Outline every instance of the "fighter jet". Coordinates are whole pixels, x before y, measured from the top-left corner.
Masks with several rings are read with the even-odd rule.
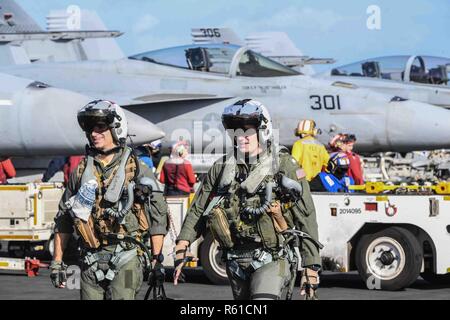
[[[22,77],[0,74],[0,135],[3,140],[0,144],[0,156],[25,156],[75,154],[83,149],[86,142],[84,135],[77,123],[76,112],[84,105],[95,98],[102,98],[102,95],[88,96],[52,86],[45,83]],[[61,30],[61,23],[66,26],[67,12],[53,11],[47,18],[47,25],[50,32],[44,31],[14,0],[0,0],[0,65],[15,65],[59,61],[79,61],[93,59],[107,60],[120,58],[124,56],[117,44],[110,39],[122,35],[116,31],[107,31],[95,13],[83,10],[81,23],[88,31],[75,31]],[[132,113],[126,111],[133,142],[139,144],[163,137],[164,133],[152,123]]]
[[[212,133],[221,132],[220,115],[225,106],[243,98],[251,97],[262,101],[272,113],[275,127],[279,129],[280,143],[290,146],[294,141],[293,129],[300,118],[314,118],[324,133],[320,138],[324,143],[337,132],[354,132],[358,137],[359,151],[370,152],[389,150],[405,151],[434,149],[450,147],[449,110],[391,95],[377,93],[346,82],[314,78],[304,75],[246,48],[233,45],[213,44],[208,45],[190,45],[153,51],[114,61],[94,61],[36,64],[2,67],[0,71],[16,76],[35,79],[53,86],[73,91],[84,95],[108,97],[131,111],[158,125],[167,135],[169,141],[177,140],[180,136],[194,140],[199,139],[203,148],[219,148],[213,142]],[[198,131],[201,137],[192,136]]]
[[[256,32],[248,34],[242,41],[232,28],[214,28],[206,27],[204,28],[191,28],[191,36],[194,44],[200,44],[233,44],[241,46],[246,46],[250,49],[271,59],[307,75],[312,75],[316,73],[312,65],[321,64],[332,64],[336,62],[333,58],[315,58],[304,55],[300,49],[296,47],[294,43],[285,32]]]
[[[67,90],[55,88],[41,82],[0,73],[0,135],[1,139],[0,146],[0,156],[24,156],[74,154],[78,153],[86,146],[86,138],[78,125],[76,118],[77,111],[93,98]],[[140,144],[160,138],[164,135],[162,131],[150,122],[133,113],[126,111],[126,115],[129,123],[129,130],[134,142]]]
[[[351,83],[359,87],[366,88],[382,93],[431,104],[443,107],[450,108],[450,88],[449,84],[450,64],[450,58],[414,55],[389,56],[367,59],[332,69],[323,73],[316,74],[312,65],[317,64],[332,64],[337,62],[333,59],[313,58],[303,55],[300,49],[299,50],[285,32],[260,32],[247,35],[243,42],[231,28],[206,28],[191,29],[192,42],[201,44],[216,43],[226,43],[246,45],[253,50],[294,69],[306,74],[321,78],[331,77],[336,81],[342,81]]]
[[[294,128],[300,118],[314,118],[324,133],[318,138],[325,143],[337,132],[351,132],[357,134],[359,151],[368,153],[386,150],[406,151],[415,150],[424,150],[450,147],[449,111],[429,104],[422,103],[391,94],[383,94],[359,87],[347,81],[313,78],[274,61],[246,47],[229,44],[193,44],[151,51],[112,61],[93,61],[42,63],[34,63],[1,67],[0,71],[11,75],[33,79],[91,97],[105,97],[118,103],[134,113],[154,123],[166,132],[166,142],[172,142],[181,138],[192,140],[195,153],[223,151],[225,145],[220,115],[224,107],[242,98],[255,98],[264,103],[271,112],[280,143],[291,146],[295,140]]]
[[[367,59],[354,63],[335,68],[325,73],[318,75],[318,77],[329,77],[337,81],[343,81],[350,82],[360,87],[367,88],[381,93],[390,94],[395,94],[408,99],[424,102],[443,107],[450,108],[450,88],[449,84],[450,66],[450,58],[414,55],[410,56],[404,55],[398,56],[390,56]]]

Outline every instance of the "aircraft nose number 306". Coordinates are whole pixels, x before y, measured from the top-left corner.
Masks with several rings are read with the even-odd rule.
[[[317,110],[323,110],[321,109],[330,110],[341,110],[340,99],[339,95],[333,96],[335,95],[322,95],[324,96],[316,95],[310,95],[310,99],[312,104],[310,109]]]
[[[210,29],[211,28],[205,29],[203,29],[203,28],[199,30],[203,33],[204,38],[205,37],[211,37],[209,38],[217,37],[221,37],[221,36],[220,32],[218,28]]]

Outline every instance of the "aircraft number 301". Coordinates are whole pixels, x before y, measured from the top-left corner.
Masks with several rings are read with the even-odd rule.
[[[312,105],[311,104],[311,109],[316,110],[323,110],[321,109],[330,110],[341,110],[340,102],[340,98],[339,95],[333,96],[335,95],[326,95],[322,96],[318,95],[311,95],[310,98]]]
[[[200,30],[203,34],[204,37],[211,37],[209,38],[217,37],[221,37],[221,35],[218,28],[210,29],[212,28],[208,28],[206,29],[200,29]]]

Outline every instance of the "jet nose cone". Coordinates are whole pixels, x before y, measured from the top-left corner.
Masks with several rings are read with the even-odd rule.
[[[395,151],[404,151],[401,149],[428,150],[446,148],[450,148],[450,110],[424,103],[412,101],[400,101],[398,102],[391,102],[388,111],[388,120],[387,124],[388,139],[391,145],[398,145]]]
[[[128,125],[128,133],[131,137],[132,140],[135,145],[139,145],[151,142],[152,141],[163,138],[165,134],[159,127],[149,121],[138,115],[127,110],[124,110],[127,119]]]
[[[0,151],[4,154],[13,156],[46,155],[77,154],[83,153],[86,139],[77,122],[77,111],[92,99],[88,97],[69,91],[50,87],[42,87],[30,85],[24,88],[18,88],[13,94],[10,107],[0,110],[0,115],[1,126],[0,131],[2,138],[0,142]]]
[[[0,109],[0,119],[1,123],[0,130],[0,150],[1,154],[13,156],[83,154],[85,150],[85,146],[88,142],[85,134],[78,125],[77,114],[81,108],[94,99],[71,91],[50,87],[40,88],[29,86],[16,92],[8,107]],[[129,134],[134,135],[133,142],[137,145],[145,143],[161,138],[165,135],[160,128],[141,117],[125,110]]]

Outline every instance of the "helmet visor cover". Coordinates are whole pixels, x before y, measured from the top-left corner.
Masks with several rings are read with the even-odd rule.
[[[265,144],[273,138],[273,130],[271,117],[266,107],[261,102],[251,99],[243,99],[225,108],[222,115],[222,122],[229,135],[233,137],[240,133],[235,131],[243,130],[246,131],[250,129],[254,129],[258,132],[259,142]],[[229,132],[234,131],[236,132]]]
[[[261,129],[262,121],[266,122],[269,120],[264,117],[263,110],[261,103],[250,99],[245,99],[237,102],[233,105],[226,107],[222,115],[222,121],[225,129],[245,129],[252,128]]]

